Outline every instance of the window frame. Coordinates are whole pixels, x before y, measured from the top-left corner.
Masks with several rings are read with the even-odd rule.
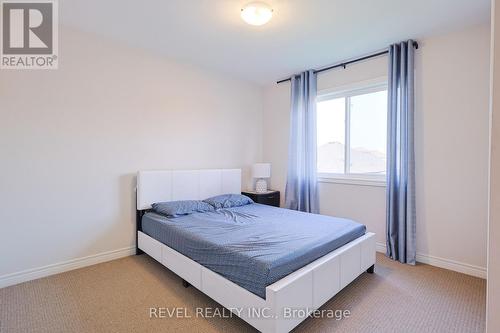
[[[325,89],[317,92],[316,103],[338,98],[345,98],[345,151],[344,174],[334,173],[317,173],[319,183],[320,182],[371,186],[385,186],[386,182],[386,174],[380,175],[375,175],[359,173],[354,173],[348,172],[348,166],[350,162],[350,125],[351,121],[350,98],[360,95],[388,90],[388,81],[387,77],[381,77],[373,80],[365,81],[332,89]]]

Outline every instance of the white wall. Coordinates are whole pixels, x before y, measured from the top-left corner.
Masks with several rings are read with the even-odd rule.
[[[492,38],[491,97],[492,106],[491,131],[491,150],[490,173],[490,199],[489,234],[487,297],[487,332],[492,333],[500,332],[500,289],[500,5],[493,0],[492,3]]]
[[[484,25],[445,35],[419,40],[420,48],[416,52],[416,111],[417,229],[417,249],[420,260],[478,275],[484,276],[486,264],[487,212],[488,130],[489,26]],[[367,225],[368,229],[377,233],[378,243],[385,244],[385,188],[342,184],[320,183],[320,204],[322,213],[353,218]],[[264,95],[264,160],[271,162],[273,169],[272,186],[283,191],[285,183],[289,120],[289,83],[268,86]],[[387,75],[387,58],[383,57],[350,66],[345,70],[336,70],[320,74],[318,78],[318,90],[332,88]]]
[[[0,154],[1,158],[0,187],[0,284],[8,280],[9,274],[118,249],[126,250],[135,243],[135,196],[134,191],[136,171],[142,169],[229,168],[244,168],[244,181],[248,181],[248,166],[262,158],[262,89],[254,85],[185,64],[181,64],[87,34],[64,28],[60,32],[60,69],[53,71],[1,71],[0,76]]]

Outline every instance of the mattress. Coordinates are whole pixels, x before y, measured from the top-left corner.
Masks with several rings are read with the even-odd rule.
[[[295,211],[258,204],[252,204],[244,206],[218,210],[214,212],[197,213],[174,218],[170,218],[151,212],[146,213],[142,219],[142,231],[146,234],[251,292],[265,299],[265,290],[267,286],[334,250],[365,234],[366,226],[347,219],[326,216]]]

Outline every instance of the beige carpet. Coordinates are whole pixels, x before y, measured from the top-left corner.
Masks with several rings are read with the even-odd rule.
[[[186,289],[181,286],[181,279],[147,256],[141,255],[113,261],[5,288],[0,290],[0,332],[231,332],[254,332],[255,330],[238,318],[218,318],[208,319],[195,316],[195,307],[218,307],[216,303],[192,287]],[[378,254],[375,275],[365,273],[321,308],[349,310],[351,314],[349,318],[338,321],[332,318],[307,319],[294,332],[483,332],[485,328],[485,281],[461,274],[424,265],[414,267],[397,264]],[[185,312],[193,318],[165,319],[149,319],[149,307],[185,308]]]

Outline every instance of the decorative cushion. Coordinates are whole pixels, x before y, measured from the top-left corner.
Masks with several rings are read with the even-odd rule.
[[[183,200],[181,201],[161,202],[152,204],[153,210],[158,213],[170,217],[176,217],[182,215],[186,215],[199,212],[209,212],[215,210],[213,206],[205,202],[198,200]]]
[[[202,200],[206,203],[212,205],[214,209],[227,208],[236,207],[255,203],[254,201],[248,197],[244,195],[238,194],[225,194],[221,195]]]

